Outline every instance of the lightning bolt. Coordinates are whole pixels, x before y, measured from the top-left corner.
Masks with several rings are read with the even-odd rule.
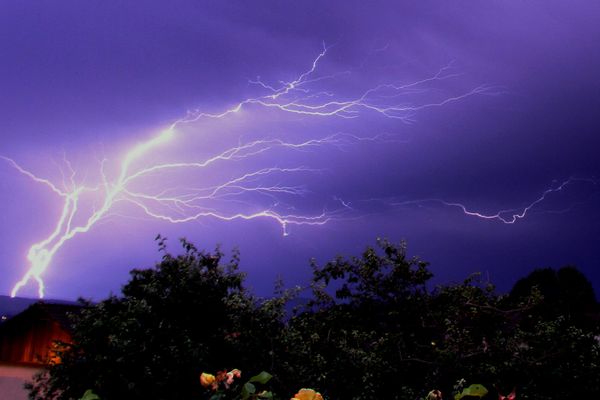
[[[153,163],[150,156],[162,148],[170,145],[176,136],[183,133],[177,128],[205,119],[221,120],[246,109],[257,107],[305,117],[352,119],[368,113],[408,123],[413,122],[415,113],[428,108],[438,107],[479,94],[494,94],[491,87],[479,86],[459,94],[420,104],[407,104],[398,100],[403,96],[426,91],[427,84],[455,77],[450,63],[429,77],[408,83],[392,82],[369,87],[356,95],[338,96],[331,92],[314,89],[315,83],[336,79],[352,72],[346,71],[330,75],[318,75],[317,70],[330,48],[323,44],[323,49],[312,61],[309,68],[294,79],[271,84],[258,79],[248,81],[266,93],[259,96],[245,99],[220,112],[212,113],[199,110],[192,111],[151,138],[130,148],[118,164],[117,174],[112,179],[106,171],[107,158],[101,161],[99,183],[95,186],[87,186],[77,181],[75,172],[70,163],[64,160],[68,173],[61,186],[26,169],[9,157],[1,157],[20,173],[37,183],[45,186],[62,200],[62,210],[53,231],[44,239],[32,245],[27,253],[28,269],[11,291],[13,298],[29,282],[37,283],[39,298],[44,296],[45,287],[42,277],[58,251],[71,239],[90,230],[97,223],[108,216],[117,204],[127,203],[135,206],[148,217],[175,224],[210,218],[226,221],[265,218],[273,220],[281,226],[285,236],[290,225],[322,225],[339,216],[340,211],[326,211],[312,215],[279,211],[279,196],[301,196],[307,193],[305,187],[267,183],[269,179],[295,174],[318,173],[319,171],[301,166],[287,168],[275,166],[247,171],[220,183],[203,187],[165,188],[158,192],[139,188],[148,179],[157,174],[177,172],[201,171],[213,165],[251,158],[278,149],[293,151],[305,151],[324,146],[332,146],[342,150],[346,147],[366,140],[379,141],[391,140],[388,134],[364,137],[340,133],[320,138],[297,142],[280,139],[262,139],[238,144],[205,159],[194,162]],[[259,195],[272,201],[270,206],[258,209],[250,207],[244,196],[250,194]],[[97,198],[91,211],[81,206],[84,197],[90,195]],[[234,211],[223,210],[223,204],[246,205]],[[339,200],[346,210],[351,209],[347,202]]]
[[[537,198],[526,205],[518,208],[505,209],[497,211],[493,213],[485,213],[468,208],[464,203],[452,202],[437,198],[430,198],[415,200],[411,200],[399,202],[390,202],[389,205],[396,206],[422,205],[426,203],[437,203],[445,206],[457,208],[463,213],[468,216],[486,220],[495,220],[505,224],[514,224],[520,220],[525,218],[536,206],[545,201],[553,194],[563,191],[569,186],[577,182],[581,182],[590,183],[594,185],[598,183],[595,179],[571,177],[543,191]]]

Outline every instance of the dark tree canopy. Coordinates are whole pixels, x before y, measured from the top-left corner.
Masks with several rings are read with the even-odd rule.
[[[85,308],[76,319],[72,350],[63,355],[62,363],[52,368],[48,379],[39,383],[32,392],[32,398],[47,398],[47,393],[36,393],[45,389],[53,393],[61,393],[60,398],[79,398],[84,391],[91,388],[103,399],[198,399],[202,391],[197,379],[201,371],[251,367],[255,363],[264,364],[268,361],[259,350],[265,335],[257,335],[255,329],[273,329],[280,323],[270,316],[266,317],[255,305],[255,301],[242,287],[244,275],[238,271],[238,256],[235,252],[230,261],[222,264],[223,255],[219,250],[209,253],[199,251],[189,242],[181,240],[185,252],[177,257],[166,253],[156,268],[131,271],[131,280],[123,287],[121,296],[113,296],[96,304],[83,301]],[[164,251],[164,239],[160,244]]]
[[[514,302],[522,301],[537,291],[543,299],[538,308],[538,312],[548,318],[557,318],[561,316],[578,326],[590,329],[597,325],[598,307],[596,296],[591,283],[576,267],[568,266],[556,270],[549,268],[535,270],[526,277],[517,281],[510,293],[510,299]]]
[[[190,243],[182,239],[183,253],[177,257],[165,252],[162,260],[155,268],[133,271],[120,296],[112,296],[97,304],[84,302],[85,308],[75,320],[74,342],[62,355],[62,363],[53,366],[32,385],[31,399],[79,399],[86,389],[92,389],[103,399],[202,399],[211,396],[198,382],[200,372],[239,368],[247,377],[266,369],[275,376],[270,383],[278,399],[287,399],[301,387],[316,387],[328,400],[419,399],[433,389],[441,389],[449,399],[458,380],[485,385],[490,391],[486,398],[497,398],[497,392],[506,394],[516,387],[518,399],[600,398],[600,346],[598,340],[598,307],[589,281],[573,267],[535,271],[517,283],[508,296],[496,294],[493,285],[473,275],[461,283],[427,288],[432,275],[424,261],[407,255],[406,247],[381,240],[357,257],[339,257],[321,267],[314,263],[310,300],[301,304],[291,315],[284,312],[285,306],[298,290],[277,289],[277,297],[259,301],[243,288],[244,275],[237,270],[239,258],[236,252],[227,263],[218,249],[211,253],[199,251]],[[160,248],[164,251],[164,239],[159,238]]]

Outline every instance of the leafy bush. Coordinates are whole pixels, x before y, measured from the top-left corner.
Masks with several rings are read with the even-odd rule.
[[[427,288],[432,275],[426,263],[415,257],[408,257],[405,244],[395,245],[382,239],[355,258],[337,258],[321,267],[313,263],[312,300],[287,317],[284,306],[298,291],[278,289],[278,297],[261,302],[243,288],[244,275],[238,271],[239,258],[236,252],[226,264],[219,249],[211,253],[200,252],[190,243],[182,239],[183,254],[175,256],[165,252],[162,260],[154,269],[134,270],[120,297],[115,295],[97,304],[84,302],[84,309],[75,320],[73,341],[60,355],[61,361],[37,378],[30,390],[30,399],[76,399],[89,387],[102,399],[200,399],[206,392],[198,378],[203,371],[227,371],[236,366],[244,371],[272,371],[269,393],[290,393],[290,388],[315,387],[329,400],[417,399],[433,387],[445,393],[464,393],[465,399],[483,391],[454,386],[457,380],[481,383],[490,392],[483,398],[494,398],[517,387],[518,399],[600,398],[600,356],[597,303],[584,277],[572,270],[557,273],[564,282],[557,293],[538,283],[535,273],[517,285],[510,296],[498,295],[491,284],[474,275],[461,283]],[[577,295],[577,284],[588,290],[584,296]],[[584,314],[574,311],[574,305],[585,308]],[[428,399],[439,395],[438,390],[429,392]],[[164,239],[159,238],[160,248],[164,251]],[[549,305],[561,305],[558,311]]]
[[[238,271],[239,256],[235,252],[230,261],[222,265],[223,254],[217,249],[213,254],[199,251],[190,243],[182,239],[183,255],[175,256],[165,253],[161,262],[154,269],[132,270],[130,281],[123,287],[121,296],[112,296],[97,304],[83,301],[84,309],[75,319],[72,350],[62,355],[62,362],[51,368],[49,377],[40,376],[32,388],[30,399],[45,399],[55,396],[66,399],[75,398],[90,387],[103,399],[188,399],[197,398],[202,391],[197,379],[203,369],[221,369],[225,366],[235,364],[243,368],[268,363],[268,349],[269,339],[265,332],[280,329],[281,323],[270,315],[266,315],[268,308],[258,308],[255,300],[242,286],[244,275]],[[160,238],[161,248],[164,249],[164,240]]]

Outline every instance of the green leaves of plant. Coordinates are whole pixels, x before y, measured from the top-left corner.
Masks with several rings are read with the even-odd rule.
[[[246,400],[250,398],[257,398],[252,396],[256,394],[256,386],[252,383],[258,383],[262,385],[266,384],[272,377],[272,375],[265,371],[263,371],[258,374],[252,377],[243,385],[241,394],[242,400]],[[264,399],[273,399],[273,394],[269,391],[263,391],[255,395],[259,398]]]
[[[241,394],[242,396],[242,400],[246,400],[252,395],[256,392],[256,387],[252,383],[248,382],[243,385]]]
[[[265,371],[262,371],[257,375],[250,378],[248,382],[256,383],[265,384],[272,378],[272,375]]]
[[[463,389],[462,393],[457,394],[454,396],[455,400],[459,400],[466,396],[482,397],[486,395],[488,391],[483,385],[479,384],[473,384],[468,387],[464,389]]]
[[[86,390],[86,391],[83,396],[80,400],[100,400],[100,397],[92,392],[92,390]]]

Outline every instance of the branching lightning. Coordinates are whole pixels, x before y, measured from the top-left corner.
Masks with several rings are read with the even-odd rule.
[[[207,158],[193,162],[154,163],[151,156],[161,148],[169,145],[178,134],[183,134],[177,129],[184,124],[190,124],[203,119],[224,119],[246,108],[252,110],[257,107],[305,117],[324,118],[356,118],[367,113],[408,123],[413,121],[414,113],[427,108],[438,107],[479,94],[493,94],[490,87],[479,86],[459,94],[420,104],[407,104],[398,100],[403,96],[426,91],[425,85],[454,77],[451,65],[445,66],[432,76],[409,83],[384,83],[368,88],[357,95],[342,97],[331,92],[313,89],[314,83],[335,79],[349,71],[328,75],[317,75],[317,69],[329,50],[325,45],[309,68],[291,81],[270,84],[258,78],[248,82],[266,93],[260,96],[245,99],[221,112],[211,113],[197,110],[178,120],[152,138],[129,149],[118,164],[118,172],[114,178],[106,171],[107,159],[101,160],[100,181],[96,186],[87,186],[78,181],[76,173],[68,161],[64,160],[68,172],[60,185],[29,171],[10,158],[1,157],[23,175],[46,187],[62,200],[62,210],[55,226],[47,237],[31,246],[27,254],[28,268],[22,279],[17,282],[11,292],[13,298],[29,282],[37,283],[39,297],[43,298],[45,289],[42,277],[58,251],[72,238],[86,232],[108,215],[117,204],[126,203],[134,205],[148,217],[172,223],[183,223],[204,218],[213,218],[224,221],[266,218],[278,223],[286,236],[290,225],[322,225],[337,217],[339,211],[326,211],[313,215],[306,215],[280,211],[278,198],[282,195],[301,196],[307,192],[305,187],[270,183],[266,178],[283,177],[295,174],[317,173],[318,171],[304,166],[286,167],[273,166],[246,171],[232,178],[216,184],[178,188],[168,187],[158,192],[143,188],[143,179],[161,173],[201,171],[210,166],[254,157],[276,150],[303,151],[325,146],[331,146],[341,149],[365,140],[384,141],[391,139],[385,135],[363,137],[347,134],[338,134],[302,141],[267,138],[238,144]],[[243,195],[249,193],[257,194],[271,200],[271,206],[251,211],[231,206],[245,201]],[[495,216],[488,216],[469,211],[462,205],[447,202],[447,205],[462,207],[465,213],[485,218],[496,218],[508,223],[525,216],[528,209],[506,220],[502,212]],[[96,196],[96,204],[92,211],[84,210],[81,205],[84,194]],[[337,199],[343,206],[341,211],[352,209],[347,202]]]
[[[416,200],[411,200],[399,202],[390,202],[390,205],[396,207],[401,206],[418,205],[422,205],[426,203],[436,203],[445,206],[457,208],[463,213],[468,216],[486,220],[495,220],[505,224],[514,224],[518,221],[525,218],[535,207],[546,200],[551,195],[562,191],[576,182],[584,182],[596,185],[597,183],[594,179],[588,178],[581,178],[571,177],[558,184],[550,187],[542,192],[537,198],[526,205],[518,208],[505,209],[497,211],[493,213],[484,213],[470,209],[464,204],[456,202],[451,202],[441,199],[435,198],[431,198]]]

